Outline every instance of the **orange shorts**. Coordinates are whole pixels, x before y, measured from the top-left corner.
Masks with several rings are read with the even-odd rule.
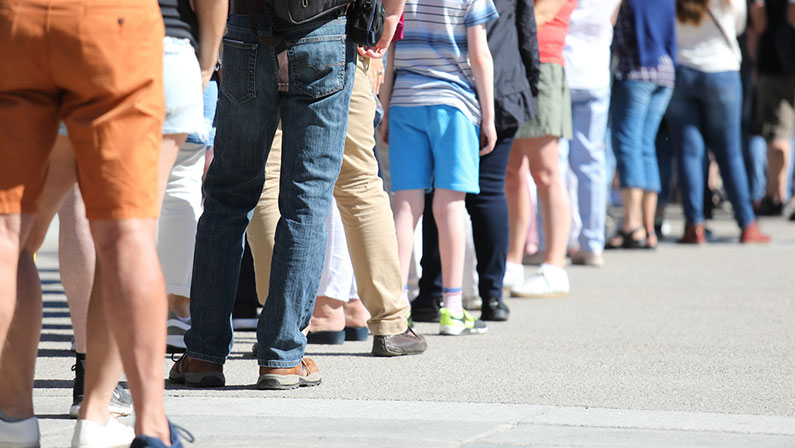
[[[164,27],[157,0],[0,0],[0,214],[36,213],[59,120],[66,124],[77,162],[78,179],[89,219],[151,218],[157,216],[157,175],[164,110],[163,75],[163,47]]]

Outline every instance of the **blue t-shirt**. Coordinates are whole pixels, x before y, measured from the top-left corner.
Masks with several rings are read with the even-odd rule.
[[[395,44],[395,68],[398,73],[389,106],[410,106],[446,105],[458,108],[476,125],[480,125],[480,108],[468,53],[467,28],[481,25],[497,18],[498,13],[492,0],[408,0],[405,7],[404,38]]]

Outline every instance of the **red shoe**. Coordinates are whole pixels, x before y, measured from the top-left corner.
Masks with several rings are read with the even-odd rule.
[[[694,244],[698,245],[706,243],[704,224],[687,224],[683,236],[676,241],[681,244]]]
[[[740,243],[768,243],[772,240],[770,236],[761,232],[756,221],[755,221],[746,226],[742,231],[740,238]]]

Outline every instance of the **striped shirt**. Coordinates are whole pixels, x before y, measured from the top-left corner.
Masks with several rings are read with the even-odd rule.
[[[475,84],[468,53],[467,40],[467,29],[491,21],[499,16],[492,0],[408,0],[405,7],[404,38],[395,44],[395,67],[397,75],[390,106],[415,106],[446,105],[458,108],[476,125],[480,126],[480,108],[475,89]]]

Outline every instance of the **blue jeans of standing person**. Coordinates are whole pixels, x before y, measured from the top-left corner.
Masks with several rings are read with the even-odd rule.
[[[605,225],[607,202],[607,165],[605,157],[605,141],[610,101],[610,87],[600,89],[571,89],[574,139],[569,143],[568,165],[577,178],[577,198],[582,227],[578,240],[581,250],[600,254],[604,246]]]
[[[493,152],[480,158],[479,173],[480,194],[466,194],[465,204],[471,219],[477,263],[479,293],[481,298],[501,298],[508,244],[509,225],[507,202],[505,196],[505,180],[508,161],[516,129],[501,130],[498,134],[498,141]],[[433,193],[427,193],[425,200],[425,210],[423,214],[423,234],[422,277],[419,282],[420,290],[419,296],[412,302],[412,306],[429,306],[432,301],[440,302],[442,298],[442,286],[441,265],[437,227],[432,213]]]
[[[729,199],[732,204],[738,224],[742,229],[755,220],[752,208],[748,180],[742,154],[741,124],[742,98],[740,75],[738,71],[708,73],[680,66],[677,70],[677,82],[667,115],[667,119],[673,146],[678,155],[681,192],[685,216],[689,224],[700,224],[704,221],[703,202],[705,181],[704,172],[704,160],[707,147],[713,152],[719,167]]]
[[[611,111],[613,149],[615,153],[621,189],[634,188],[649,192],[659,192],[661,187],[659,170],[657,162],[655,142],[660,123],[666,111],[673,89],[652,82],[616,80],[613,86]]]
[[[215,156],[206,178],[204,212],[198,224],[191,299],[192,328],[185,335],[188,356],[208,362],[224,363],[233,343],[231,319],[243,247],[243,234],[263,189],[266,158],[280,119],[282,124],[283,142],[279,204],[282,216],[277,225],[269,294],[258,324],[258,360],[261,367],[286,368],[297,366],[304,354],[306,339],[301,332],[309,323],[321,273],[326,236],[325,221],[342,160],[350,96],[355,70],[355,47],[347,37],[345,17],[293,27],[284,34],[286,52],[278,56],[272,46],[264,45],[251,30],[249,15],[234,15],[229,18],[223,43],[222,92],[218,107]],[[260,38],[273,36],[266,17],[257,17],[257,28]]]

